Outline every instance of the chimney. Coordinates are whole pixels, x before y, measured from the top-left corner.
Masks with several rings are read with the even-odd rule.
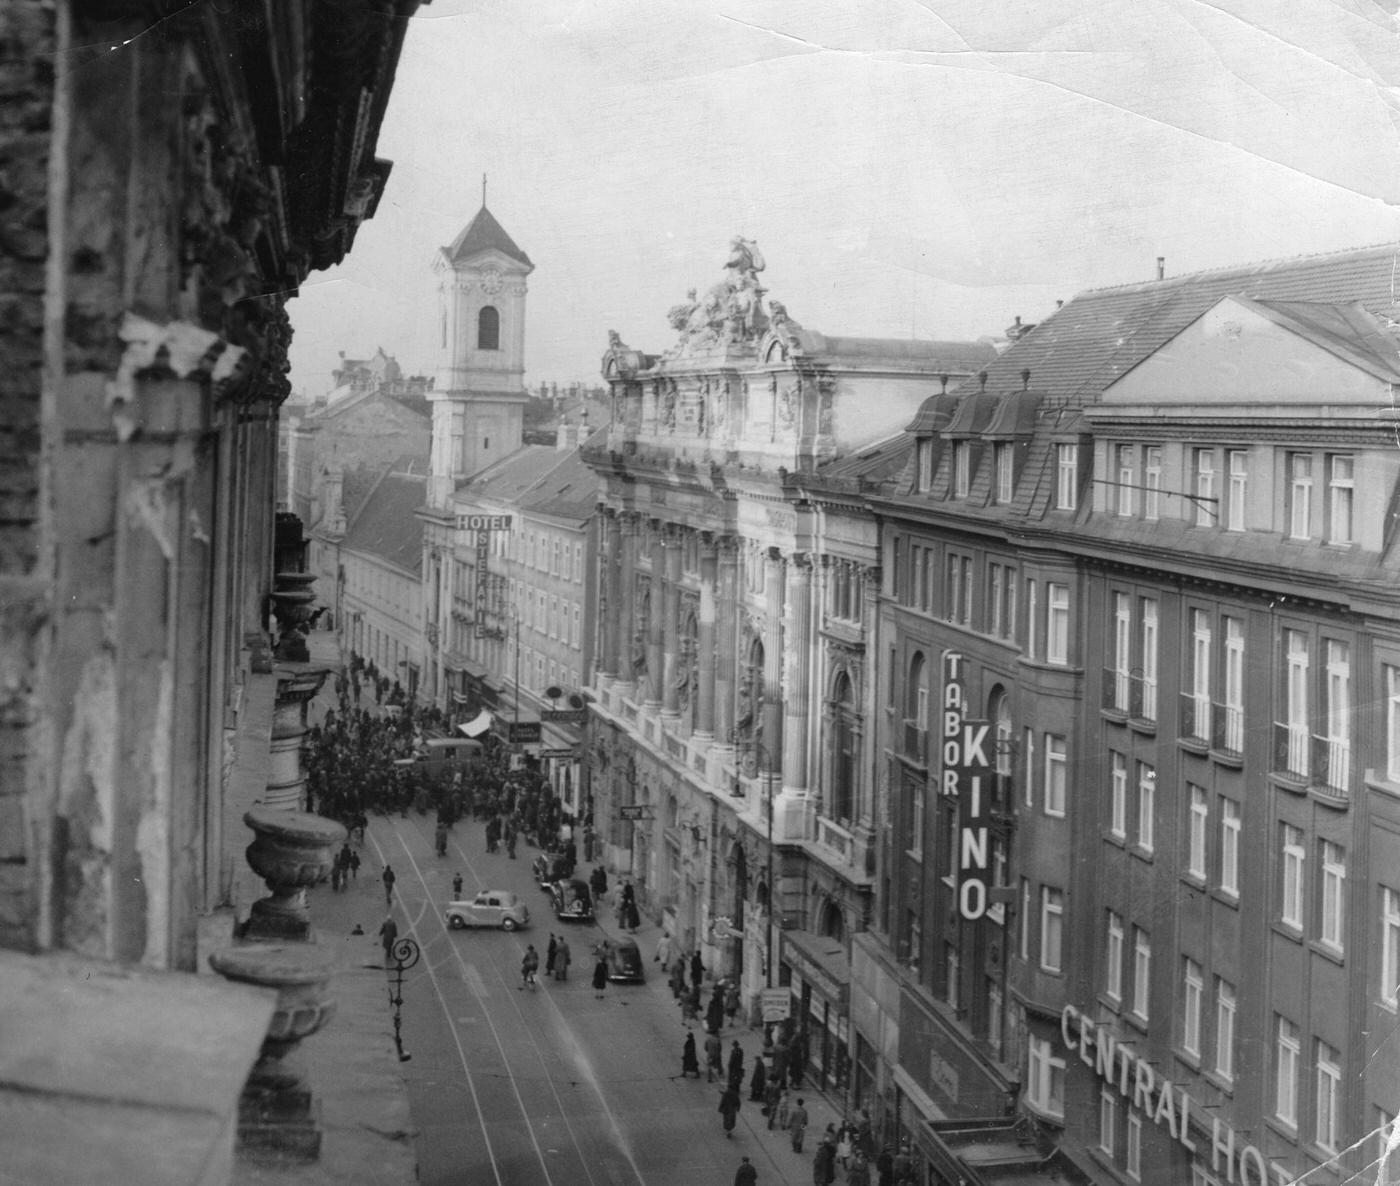
[[[1056,310],[1063,308],[1064,303],[1064,299],[1056,299]]]
[[[988,376],[988,372],[984,370],[978,373],[979,385],[979,390],[985,392]]]
[[[945,374],[940,375],[941,389],[941,394],[946,394],[949,380],[949,375]]]
[[[1165,276],[1165,257],[1158,256],[1156,260],[1157,268],[1157,280],[1163,280]]]
[[[1020,373],[1023,385],[1022,390],[1029,390],[1029,382],[1031,373],[1028,368],[1022,370]]]

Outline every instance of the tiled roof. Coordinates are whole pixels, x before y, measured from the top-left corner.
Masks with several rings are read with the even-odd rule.
[[[803,329],[794,331],[808,357],[856,360],[915,366],[922,370],[974,373],[987,367],[996,357],[996,351],[990,344],[974,342],[844,337],[834,337]]]
[[[563,459],[564,455],[550,445],[525,445],[484,469],[457,486],[457,493],[469,499],[476,498],[514,504]]]
[[[584,463],[578,450],[570,450],[559,454],[560,464],[543,476],[521,500],[521,510],[561,519],[585,521],[592,515],[601,495],[602,485],[596,472]]]
[[[1022,370],[1030,369],[1030,383],[1051,402],[1081,405],[1097,401],[1104,389],[1163,345],[1224,297],[1233,296],[1269,303],[1302,302],[1336,305],[1357,304],[1384,323],[1395,315],[1400,274],[1400,246],[1392,244],[1335,253],[1260,263],[1081,293],[1023,337],[987,367],[987,390],[1000,395],[1022,389]]]
[[[533,269],[533,265],[526,253],[521,250],[504,230],[484,204],[471,222],[444,251],[448,258],[454,263],[488,250],[497,250]]]
[[[374,555],[410,573],[421,573],[423,526],[414,513],[425,504],[427,479],[422,475],[410,475],[397,472],[381,472],[378,481],[349,519],[346,536],[342,545],[345,549]],[[345,480],[347,489],[352,475],[347,473]],[[356,477],[369,471],[356,471]]]
[[[877,484],[900,474],[909,462],[914,444],[914,437],[907,433],[900,433],[820,466],[819,477],[847,481],[854,480]]]

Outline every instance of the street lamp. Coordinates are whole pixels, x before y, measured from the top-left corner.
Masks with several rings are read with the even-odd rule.
[[[401,1035],[401,1027],[402,985],[405,972],[417,964],[421,955],[420,947],[412,938],[404,937],[396,940],[392,946],[390,956],[395,964],[390,970],[395,979],[389,987],[389,999],[394,1008],[393,1020],[395,1045],[399,1061],[406,1062],[411,1060],[412,1055],[404,1050]]]

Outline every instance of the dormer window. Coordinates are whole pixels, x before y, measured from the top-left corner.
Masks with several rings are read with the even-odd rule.
[[[499,349],[500,327],[500,318],[497,308],[488,305],[481,308],[478,315],[478,335],[477,346],[478,350],[489,350],[494,351]]]
[[[996,490],[996,502],[1003,505],[1011,503],[1014,490],[1014,444],[1007,442],[997,443],[994,451]]]
[[[1071,443],[1056,444],[1056,489],[1055,508],[1061,510],[1074,510],[1076,506],[1077,482],[1077,446]]]
[[[967,498],[970,487],[971,455],[970,441],[958,441],[953,444],[953,496],[960,499]]]
[[[919,439],[917,446],[917,483],[919,492],[927,491],[932,487],[933,471],[933,441],[929,439]]]

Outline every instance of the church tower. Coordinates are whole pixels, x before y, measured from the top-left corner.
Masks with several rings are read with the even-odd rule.
[[[527,282],[534,265],[486,208],[483,189],[483,206],[452,244],[439,250],[432,265],[438,280],[438,346],[433,388],[428,394],[433,410],[428,502],[435,509],[447,511],[456,483],[517,449],[522,443],[523,410],[526,400],[523,357]]]

